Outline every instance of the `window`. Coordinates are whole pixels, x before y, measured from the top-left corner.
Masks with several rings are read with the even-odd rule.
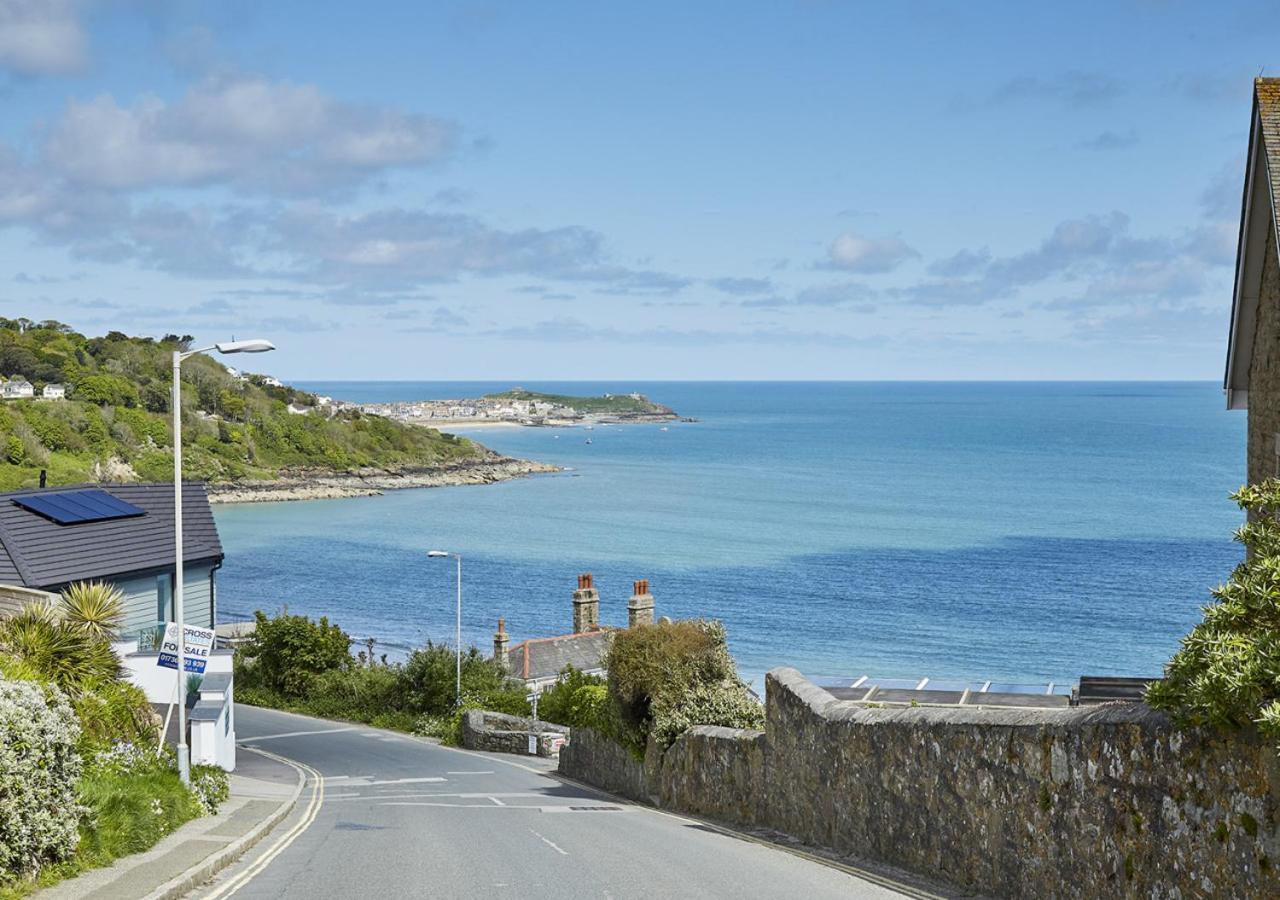
[[[156,577],[156,618],[158,622],[169,622],[172,605],[172,592],[171,575],[165,574]]]

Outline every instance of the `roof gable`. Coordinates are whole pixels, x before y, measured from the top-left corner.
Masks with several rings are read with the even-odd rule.
[[[1249,374],[1263,264],[1269,248],[1267,239],[1280,221],[1280,196],[1275,188],[1280,185],[1280,78],[1257,78],[1255,82],[1246,173],[1244,184],[1231,321],[1224,385],[1228,408],[1239,409],[1248,407]]]
[[[104,489],[118,499],[144,510],[145,515],[62,526],[28,510],[13,501],[17,498],[65,491],[69,488],[37,489],[0,494],[0,583],[12,583],[32,588],[53,589],[75,581],[116,577],[145,570],[172,568],[175,559],[173,484],[84,485],[83,487]],[[184,557],[186,562],[221,561],[223,552],[203,483],[187,483],[183,485]]]

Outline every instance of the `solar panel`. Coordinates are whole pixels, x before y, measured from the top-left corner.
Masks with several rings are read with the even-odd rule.
[[[141,516],[145,514],[145,510],[117,498],[104,490],[88,489],[45,493],[16,497],[12,502],[25,509],[61,525],[70,525]]]

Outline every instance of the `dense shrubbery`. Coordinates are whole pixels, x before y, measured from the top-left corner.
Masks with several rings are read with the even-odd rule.
[[[112,459],[130,465],[141,479],[169,480],[173,470],[170,431],[171,352],[187,347],[186,339],[171,334],[157,340],[114,333],[89,339],[60,323],[0,318],[0,376],[24,376],[39,389],[53,381],[69,385],[68,400],[10,400],[0,412],[0,490],[35,485],[40,468],[46,468],[51,485],[96,479],[98,468]],[[289,387],[274,387],[258,377],[237,381],[213,358],[198,354],[183,366],[184,466],[189,477],[213,480],[271,477],[285,466],[340,470],[366,466],[426,465],[477,457],[484,452],[470,441],[348,410],[334,416],[289,414],[285,406],[291,402],[313,403],[313,396]]]
[[[1241,488],[1232,498],[1248,513],[1248,520],[1235,536],[1247,549],[1246,558],[1234,571],[1227,583],[1213,590],[1214,601],[1204,608],[1204,617],[1182,641],[1182,646],[1167,665],[1165,681],[1151,685],[1145,699],[1154,707],[1168,711],[1182,725],[1234,728],[1256,724],[1261,733],[1280,740],[1280,518],[1280,479],[1271,479],[1257,486]]]
[[[262,687],[285,696],[296,698],[307,694],[317,676],[322,673],[348,668],[352,661],[349,650],[350,640],[346,633],[323,617],[314,622],[307,617],[285,613],[271,619],[259,610],[255,615],[256,625],[254,639],[237,654],[238,659],[251,664],[245,669],[251,686]]]
[[[119,665],[107,641],[117,631],[121,612],[120,594],[104,585],[74,585],[56,605],[34,605],[0,621],[0,896],[23,894],[38,882],[42,885],[147,848],[187,820],[213,809],[226,795],[226,773],[201,771],[193,792],[181,784],[172,753],[156,756],[159,721],[140,689],[119,679]]]
[[[618,632],[606,659],[608,692],[616,718],[611,729],[615,738],[642,754],[650,736],[666,747],[683,731],[694,725],[715,725],[743,728],[763,728],[764,709],[751,698],[730,656],[723,624],[715,621],[689,620],[634,627]]]
[[[539,719],[549,722],[572,727],[586,726],[599,728],[603,723],[602,711],[607,708],[608,696],[605,678],[584,673],[570,665],[566,667],[555,684],[541,693],[538,704]]]
[[[44,863],[66,859],[76,849],[79,820],[84,811],[76,797],[75,786],[81,774],[82,760],[76,749],[81,730],[70,704],[57,688],[41,688],[38,684],[0,679],[0,879],[33,873]]]
[[[285,614],[270,619],[259,611],[254,638],[236,653],[237,699],[248,704],[288,709],[322,717],[358,721],[377,726],[440,736],[455,731],[453,724],[461,708],[455,702],[455,652],[448,646],[432,644],[413,652],[405,663],[389,663],[351,657],[349,635],[323,618],[314,623],[305,617]],[[473,646],[462,654],[462,708],[481,708],[521,715],[530,712],[524,689],[506,677],[496,663]]]
[[[462,704],[455,703],[455,654],[449,646],[430,644],[413,652],[405,663],[375,662],[350,656],[350,638],[335,625],[286,614],[270,619],[259,612],[256,635],[236,656],[237,698],[242,702],[411,731],[455,743],[459,740],[461,717],[467,710],[480,709],[524,716],[531,714],[524,687],[473,646],[462,655]],[[572,727],[586,726],[608,734],[641,754],[651,736],[665,747],[690,726],[701,724],[754,728],[763,726],[763,708],[753,699],[737,675],[720,622],[684,621],[631,628],[617,632],[607,659],[609,681],[569,668],[539,697],[539,718]]]

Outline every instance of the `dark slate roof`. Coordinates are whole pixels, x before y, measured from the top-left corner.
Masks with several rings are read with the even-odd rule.
[[[552,678],[560,674],[567,665],[572,665],[579,670],[590,671],[601,669],[611,640],[611,632],[608,628],[596,631],[545,638],[527,640],[513,647],[509,654],[509,672],[525,681]]]
[[[0,583],[16,584],[32,588],[55,589],[75,581],[120,576],[152,569],[171,568],[175,559],[173,484],[113,484],[24,490],[0,495]],[[146,511],[144,516],[62,526],[17,505],[13,498],[69,490],[78,488],[98,488]],[[184,483],[184,556],[187,563],[222,561],[223,552],[203,483]]]

